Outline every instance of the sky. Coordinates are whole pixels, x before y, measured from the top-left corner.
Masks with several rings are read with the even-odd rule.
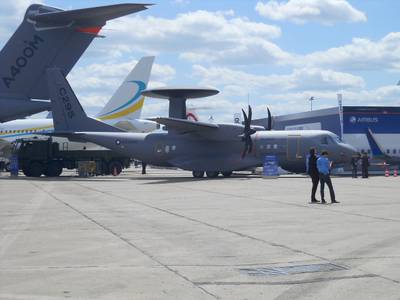
[[[85,109],[91,114],[97,112],[108,100],[140,57],[148,55],[157,56],[148,87],[185,85],[213,87],[221,91],[217,96],[189,101],[187,106],[195,108],[203,121],[212,116],[215,121],[233,122],[233,115],[250,104],[255,118],[266,117],[266,106],[276,115],[299,112],[310,110],[310,97],[314,98],[313,109],[337,106],[337,93],[343,94],[343,105],[400,105],[400,39],[400,1],[394,0],[210,0],[156,0],[148,2],[155,3],[148,10],[107,22],[100,33],[107,37],[95,39],[70,73],[68,79]],[[0,45],[3,46],[22,20],[26,8],[32,3],[40,3],[64,9],[72,9],[121,3],[117,1],[95,0],[78,1],[54,0],[33,1],[27,0],[13,0],[0,2]],[[146,99],[142,114],[143,118],[167,115],[167,102],[163,100]]]

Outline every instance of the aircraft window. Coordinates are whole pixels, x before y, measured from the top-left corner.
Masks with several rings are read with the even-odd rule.
[[[371,152],[370,148],[369,150],[368,148],[367,153],[370,154]]]
[[[175,151],[176,149],[176,145],[172,145],[171,149],[173,150],[171,151]]]
[[[276,145],[275,143],[273,146],[274,149],[277,149],[278,147],[277,143]]]
[[[269,144],[267,144],[267,149],[271,149],[271,145]]]
[[[392,153],[395,154],[397,153],[397,150],[395,149],[393,149]]]
[[[323,136],[321,139],[320,143],[323,145],[327,145],[328,143],[328,137],[327,136]]]
[[[388,148],[386,151],[387,154],[390,154],[390,150]]]
[[[165,152],[168,153],[169,153],[170,149],[170,147],[171,146],[167,145],[165,147]]]
[[[339,136],[335,135],[334,140],[335,141],[338,143],[343,143],[343,142]]]

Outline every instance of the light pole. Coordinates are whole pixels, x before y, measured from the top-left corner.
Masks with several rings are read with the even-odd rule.
[[[315,99],[314,96],[312,96],[309,98],[310,104],[310,109],[312,112],[312,103]]]

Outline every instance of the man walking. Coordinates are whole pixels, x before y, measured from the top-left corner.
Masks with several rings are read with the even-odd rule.
[[[361,160],[362,174],[362,178],[368,178],[369,176],[369,174],[368,169],[370,164],[369,162],[369,158],[366,152],[363,152]]]
[[[326,203],[324,196],[324,191],[325,183],[326,183],[329,189],[330,193],[331,203],[340,203],[335,199],[335,195],[332,183],[330,176],[331,163],[328,158],[328,153],[327,151],[323,151],[317,161],[317,168],[319,173],[320,185],[321,201],[322,203]]]
[[[315,148],[311,148],[307,157],[306,166],[307,173],[310,175],[312,182],[311,199],[311,203],[317,203],[319,202],[316,198],[315,196],[319,181],[319,173],[317,167],[317,163],[318,155],[317,157]]]

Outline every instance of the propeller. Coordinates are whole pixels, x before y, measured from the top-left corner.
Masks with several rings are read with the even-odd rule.
[[[252,110],[250,104],[248,107],[248,114],[242,109],[243,116],[244,120],[244,128],[243,133],[241,136],[242,140],[245,144],[244,149],[241,156],[243,158],[245,157],[247,153],[251,153],[252,152],[253,144],[251,137],[251,135],[255,133],[256,132],[255,130],[251,128],[252,114]]]
[[[268,107],[267,108],[268,118],[266,130],[269,131],[273,130],[272,129],[272,116],[270,111]]]

